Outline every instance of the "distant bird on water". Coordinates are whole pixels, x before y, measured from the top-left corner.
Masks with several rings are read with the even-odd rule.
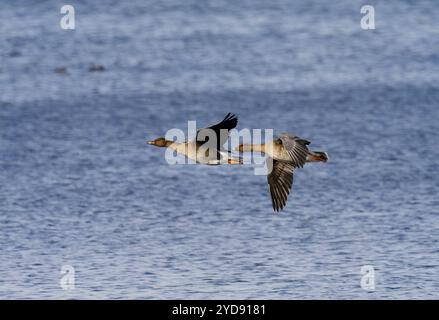
[[[288,196],[292,188],[293,180],[293,173],[296,168],[302,168],[306,162],[326,162],[329,158],[326,152],[312,151],[308,149],[309,141],[287,133],[283,133],[276,139],[271,142],[264,144],[242,144],[236,149],[241,152],[260,152],[264,153],[268,156],[267,161],[269,173],[267,177],[274,211],[280,211],[285,207]]]
[[[227,141],[229,137],[229,132],[237,126],[238,118],[233,114],[228,113],[222,121],[209,127],[197,130],[195,139],[190,141],[178,142],[167,140],[163,137],[158,138],[146,143],[160,147],[165,147],[173,149],[178,153],[187,157],[195,161],[200,164],[212,165],[229,164],[242,164],[242,159],[230,156],[230,152],[225,150],[223,146]],[[215,138],[216,143],[209,143],[209,138],[211,137]]]

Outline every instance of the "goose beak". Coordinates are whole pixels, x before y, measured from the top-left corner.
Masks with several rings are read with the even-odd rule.
[[[155,143],[154,141],[147,141],[147,144],[152,145],[156,144]]]

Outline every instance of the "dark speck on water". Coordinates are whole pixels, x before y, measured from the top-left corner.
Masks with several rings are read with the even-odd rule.
[[[1,36],[0,47],[0,298],[63,298],[74,299],[97,298],[278,299],[341,298],[368,299],[439,298],[438,143],[439,62],[439,7],[436,1],[380,1],[376,3],[376,30],[361,30],[360,25],[362,1],[248,1],[114,1],[102,8],[93,0],[76,1],[76,30],[62,30],[56,20],[59,11],[52,1],[39,1],[22,7],[5,0],[0,11]],[[198,127],[220,121],[228,111],[239,115],[239,128],[273,128],[278,132],[290,132],[312,141],[311,148],[328,152],[331,161],[325,164],[310,164],[296,172],[293,190],[284,212],[273,214],[265,176],[254,176],[252,166],[223,166],[167,165],[163,150],[145,144],[173,127],[187,130],[187,120],[197,120]],[[63,290],[60,285],[62,265],[75,267],[75,290]],[[364,265],[374,266],[376,283],[374,292],[360,287]]]
[[[58,67],[54,69],[54,72],[60,74],[66,74],[67,72],[67,68],[63,67]]]
[[[20,57],[21,55],[22,54],[18,51],[12,51],[9,53],[9,57],[13,58],[16,57]]]
[[[97,64],[93,64],[95,65],[90,66],[89,71],[92,72],[103,71],[105,70],[104,66]]]

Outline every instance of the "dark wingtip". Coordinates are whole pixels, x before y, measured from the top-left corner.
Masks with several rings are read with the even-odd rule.
[[[228,113],[223,120],[224,121],[233,120],[237,119],[237,116],[235,114],[229,113]]]
[[[236,127],[238,122],[238,120],[235,114],[230,113],[229,112],[221,122],[222,123],[228,123],[227,125],[227,129],[229,129],[229,130]]]

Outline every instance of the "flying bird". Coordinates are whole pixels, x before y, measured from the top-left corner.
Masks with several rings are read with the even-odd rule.
[[[230,156],[230,152],[224,149],[223,146],[228,140],[230,131],[236,127],[239,119],[234,114],[228,113],[222,121],[216,124],[206,128],[199,129],[194,140],[179,142],[167,140],[163,137],[158,138],[146,143],[159,147],[165,147],[173,149],[179,154],[183,155],[195,161],[199,164],[213,165],[228,164],[242,164],[242,159]]]
[[[265,144],[241,144],[236,149],[241,152],[259,152],[264,153],[268,156],[267,159],[268,173],[267,178],[274,211],[282,211],[286,204],[288,196],[292,188],[293,180],[293,173],[296,168],[302,168],[306,162],[327,162],[329,159],[327,153],[319,151],[312,151],[308,149],[309,141],[287,133],[283,133],[273,140]]]

